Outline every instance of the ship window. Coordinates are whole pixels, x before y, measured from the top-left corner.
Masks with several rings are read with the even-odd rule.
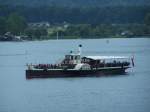
[[[80,58],[80,56],[77,56],[78,61]]]
[[[77,56],[75,56],[75,60],[77,60]]]
[[[70,59],[70,56],[68,55],[66,55],[66,59]]]
[[[73,56],[70,56],[70,59],[73,60]]]

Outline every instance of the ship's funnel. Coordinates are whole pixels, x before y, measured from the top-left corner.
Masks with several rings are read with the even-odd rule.
[[[82,52],[82,46],[81,43],[78,47],[78,50],[80,56]]]

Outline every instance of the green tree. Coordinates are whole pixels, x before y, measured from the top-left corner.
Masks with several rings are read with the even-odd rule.
[[[30,38],[27,39],[32,39],[30,40],[35,39],[45,39],[48,34],[46,29],[44,28],[28,28],[25,30],[25,34]],[[42,37],[43,37],[44,38],[42,38]]]
[[[0,35],[3,35],[6,31],[6,19],[4,17],[0,17]]]
[[[150,13],[148,13],[145,17],[144,23],[147,25],[150,25]]]
[[[27,24],[24,18],[24,17],[21,16],[16,13],[13,13],[9,15],[7,21],[7,26],[6,24],[7,28],[7,31],[17,35],[21,33],[23,33],[24,30],[27,26]]]

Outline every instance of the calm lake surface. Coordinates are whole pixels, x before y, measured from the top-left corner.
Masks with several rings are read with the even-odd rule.
[[[131,38],[129,39],[109,39],[75,40],[53,40],[45,41],[23,42],[0,42],[0,112],[150,112],[150,39],[146,38]],[[26,63],[51,63],[58,62],[62,59],[64,55],[70,52],[70,50],[77,50],[77,46],[81,43],[83,46],[83,55],[121,55],[130,56],[134,54],[135,58],[135,67],[128,70],[128,75],[124,75],[101,77],[70,78],[56,78],[38,79],[26,80],[25,75]]]

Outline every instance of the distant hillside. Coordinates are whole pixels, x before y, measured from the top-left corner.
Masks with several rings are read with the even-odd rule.
[[[65,21],[70,23],[79,24],[119,24],[138,23],[142,23],[144,22],[144,18],[146,15],[146,14],[150,12],[150,6],[117,6],[101,7],[97,8],[99,7],[93,8],[94,7],[78,8],[71,8],[60,6],[47,6],[33,7],[21,6],[13,7],[7,6],[3,5],[5,6],[0,6],[0,16],[2,16],[6,17],[10,14],[15,12],[20,14],[20,15],[25,17],[28,22],[34,22],[47,21],[51,23],[62,23]]]
[[[19,5],[30,6],[34,7],[41,6],[45,6],[54,5],[59,6],[76,7],[96,7],[113,6],[145,6],[150,5],[150,0],[0,0],[1,5],[12,5],[14,6]]]
[[[6,17],[11,13],[17,12],[18,13],[22,16],[23,16],[30,22],[34,22],[47,21],[51,23],[62,23],[65,21],[70,23],[79,24],[85,23],[88,24],[116,24],[114,23],[118,24],[139,23],[143,23],[145,15],[150,12],[150,0],[0,0],[0,16],[4,16]]]

